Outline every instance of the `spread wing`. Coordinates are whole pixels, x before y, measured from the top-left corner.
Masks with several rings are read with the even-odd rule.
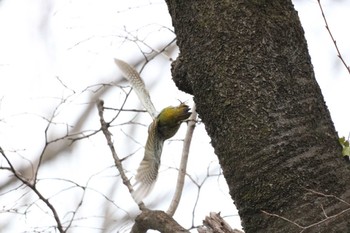
[[[157,127],[158,121],[154,120],[149,127],[148,137],[145,148],[145,152],[144,157],[140,164],[135,178],[136,180],[135,186],[135,190],[133,193],[134,198],[137,203],[141,202],[143,198],[149,194],[153,187],[157,178],[160,164],[160,159],[164,142],[164,139],[160,138],[159,134],[157,132]]]
[[[145,85],[138,72],[132,67],[129,64],[122,60],[118,59],[114,59],[115,63],[121,71],[124,77],[129,81],[138,97],[145,109],[146,109],[153,119],[155,119],[158,114],[152,102],[148,91],[145,86]]]

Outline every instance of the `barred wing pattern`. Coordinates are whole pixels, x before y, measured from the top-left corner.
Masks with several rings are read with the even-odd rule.
[[[158,176],[158,172],[160,164],[161,156],[164,140],[160,136],[157,129],[158,125],[158,121],[156,118],[149,127],[148,137],[146,142],[144,158],[140,164],[135,178],[136,182],[134,186],[135,190],[133,193],[133,197],[136,202],[140,203],[144,197],[146,197],[152,189]]]
[[[140,203],[144,197],[148,195],[154,186],[157,177],[160,164],[160,159],[164,142],[164,140],[159,137],[157,130],[158,120],[156,119],[158,114],[152,102],[148,91],[145,86],[145,85],[138,72],[132,67],[127,63],[122,60],[118,59],[114,59],[115,63],[121,71],[124,77],[129,81],[137,95],[140,101],[144,107],[146,109],[153,119],[153,121],[149,127],[148,134],[147,142],[146,143],[144,157],[139,166],[137,172],[135,179],[136,181],[134,185],[134,191],[132,195],[134,199],[137,203]]]
[[[115,63],[121,71],[124,77],[129,81],[142,104],[154,120],[156,118],[158,114],[152,102],[148,91],[145,86],[145,84],[136,70],[127,63],[122,60],[114,58]]]
[[[190,108],[186,104],[182,103],[179,106],[175,107],[170,106],[165,108],[158,114],[154,107],[144,83],[137,71],[124,61],[118,59],[114,59],[116,64],[122,72],[126,79],[130,82],[143,105],[153,118],[153,120],[148,129],[148,136],[145,148],[144,157],[140,164],[135,177],[136,182],[134,183],[135,191],[131,194],[137,203],[141,202],[143,198],[147,196],[154,186],[158,173],[164,141],[175,135],[179,128],[181,123],[189,117],[191,113],[189,112]]]

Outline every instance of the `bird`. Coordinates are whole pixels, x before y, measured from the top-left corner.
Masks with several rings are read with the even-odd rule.
[[[134,191],[131,193],[134,199],[138,204],[148,195],[154,186],[158,175],[164,141],[174,136],[178,130],[182,122],[189,118],[191,114],[189,106],[184,103],[181,103],[177,106],[169,106],[165,108],[159,113],[156,110],[152,102],[148,91],[139,73],[131,66],[126,62],[120,59],[114,58],[115,63],[121,71],[124,77],[130,82],[140,101],[152,118],[152,121],[148,128],[148,135],[145,147],[144,157],[137,170],[135,178]]]
[[[148,195],[154,186],[157,178],[160,164],[163,145],[164,141],[174,136],[178,130],[182,122],[184,122],[191,114],[189,106],[183,103],[179,104],[181,105],[175,107],[171,106],[164,108],[159,114],[152,122],[149,126],[148,131],[148,137],[146,143],[144,157],[139,166],[135,178],[135,188],[136,188],[132,194],[136,202],[139,203]]]

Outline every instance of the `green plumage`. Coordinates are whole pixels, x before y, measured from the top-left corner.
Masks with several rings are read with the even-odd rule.
[[[185,104],[181,103],[179,106],[175,107],[169,106],[171,107],[164,108],[156,118],[157,122],[157,129],[160,136],[164,138],[164,140],[168,139],[174,136],[178,130],[182,122],[188,118],[191,114],[191,112],[189,112],[190,108]]]
[[[156,180],[158,175],[158,171],[160,164],[161,157],[164,141],[174,136],[178,130],[182,122],[188,118],[191,115],[190,108],[186,105],[182,103],[176,107],[171,106],[163,109],[153,121],[150,125],[148,129],[148,136],[145,148],[145,152],[144,157],[139,166],[135,179],[137,188],[133,194],[134,199],[139,202],[149,193],[153,186]]]

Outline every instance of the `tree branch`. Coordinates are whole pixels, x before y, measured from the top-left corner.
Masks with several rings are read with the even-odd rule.
[[[279,218],[296,226],[302,230],[299,232],[303,232],[306,230],[320,225],[339,217],[344,214],[349,212],[350,210],[349,205],[350,207],[350,203],[340,198],[333,195],[326,194],[309,189],[304,189],[312,194],[320,196],[327,198],[335,199],[344,204],[348,207],[344,209],[335,214],[330,215],[325,212],[325,210],[321,204],[321,208],[325,217],[325,218],[309,225],[303,225],[296,223],[296,222],[289,219],[280,215],[275,214],[267,212],[268,211],[260,210],[266,215]]]
[[[38,197],[41,201],[43,201],[46,205],[51,211],[53,215],[56,222],[57,228],[60,233],[64,233],[67,231],[65,230],[64,230],[63,226],[56,210],[53,205],[49,202],[49,200],[42,195],[38,190],[35,185],[36,184],[35,182],[32,184],[27,180],[20,175],[16,170],[6,155],[1,147],[0,148],[0,152],[10,166],[10,169],[14,176],[25,185],[31,189]]]
[[[185,138],[183,147],[181,160],[180,165],[177,182],[175,193],[173,197],[172,201],[166,213],[171,216],[173,216],[178,206],[182,194],[186,172],[187,163],[189,154],[190,144],[191,146],[192,137],[196,123],[197,113],[195,107],[195,103],[192,108],[192,113],[189,119],[188,124],[187,130]]]
[[[134,191],[132,186],[123,169],[122,164],[116,152],[111,138],[111,134],[108,129],[109,125],[104,119],[103,114],[104,106],[103,108],[104,103],[103,100],[99,100],[97,104],[98,111],[100,119],[101,127],[101,129],[107,141],[107,143],[111,151],[114,161],[115,165],[117,168],[119,172],[124,184],[128,189],[130,193],[130,194]],[[138,205],[140,210],[145,210],[146,208],[143,202],[139,202]]]
[[[201,233],[242,233],[244,232],[236,229],[232,229],[228,223],[220,216],[220,213],[217,213],[211,212],[209,217],[208,215],[203,222],[204,226],[199,228],[198,227],[198,232]]]
[[[322,7],[321,2],[320,0],[317,0],[319,7],[321,11],[321,13],[325,23],[325,26],[329,34],[334,45],[337,52],[338,57],[346,68],[349,74],[350,74],[350,66],[348,66],[343,57],[339,49],[336,41],[334,37],[333,36],[332,32],[331,32],[326,18]]]
[[[182,233],[187,232],[189,233],[189,231],[185,229],[181,226],[171,217],[163,211],[158,211],[160,210],[155,211],[151,210],[143,210],[141,214],[135,219],[135,223],[131,231],[131,233],[145,233],[148,231],[147,230],[151,229],[159,231],[163,233]]]

